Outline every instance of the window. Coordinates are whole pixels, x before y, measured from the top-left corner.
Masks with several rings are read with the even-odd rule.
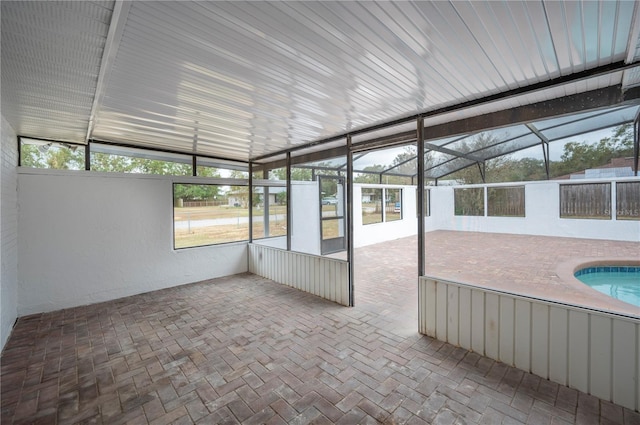
[[[621,220],[640,220],[640,182],[618,182],[616,185],[616,219]]]
[[[611,219],[611,183],[592,183],[590,184],[570,184],[560,185],[560,218],[586,219]]]
[[[248,179],[248,168],[247,164],[241,163],[237,163],[232,161],[202,157],[196,157],[196,175],[201,177],[222,178]]]
[[[20,140],[20,165],[26,167],[50,169],[85,170],[85,147],[81,145],[66,143],[53,142],[22,138]]]
[[[379,223],[383,222],[382,209],[383,190],[380,188],[367,188],[363,187],[361,196],[362,202],[362,221],[363,225]]]
[[[425,187],[424,194],[424,213],[425,217],[431,216],[430,215],[430,190],[426,188]],[[418,191],[416,188],[416,203],[418,199]],[[417,207],[416,209],[416,217],[418,217]]]
[[[385,221],[389,222],[392,221],[402,220],[402,189],[385,189],[385,201],[386,205],[385,210]]]
[[[487,187],[487,193],[488,203],[487,201],[488,216],[513,217],[525,217],[525,190],[524,186],[518,186],[514,187]]]
[[[173,184],[174,210],[174,249],[241,241],[249,240],[248,201],[248,186],[235,186],[188,184]]]
[[[429,189],[425,189],[424,194],[424,208],[425,216],[430,216],[430,191]]]
[[[460,216],[484,216],[484,192],[483,188],[469,188],[465,189],[454,189],[454,207],[455,215]]]
[[[253,223],[252,227],[253,239],[258,239],[277,236],[287,236],[287,196],[286,187],[257,186],[253,188],[253,206],[252,217]]]
[[[92,143],[91,146],[91,170],[105,172],[113,172],[149,174],[192,176],[192,156],[188,155],[181,155],[148,150]]]
[[[362,223],[363,225],[402,220],[403,216],[403,204],[402,189],[398,188],[382,188],[362,187],[361,197],[362,207]],[[323,197],[323,205],[326,200]]]

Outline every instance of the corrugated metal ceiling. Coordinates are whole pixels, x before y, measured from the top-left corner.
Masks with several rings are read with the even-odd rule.
[[[634,1],[563,2],[135,2],[116,5],[112,2],[2,2],[2,113],[20,135],[84,143],[88,138],[242,160],[246,160],[375,124],[470,101],[616,63],[634,63],[639,59],[638,6]],[[496,103],[467,113],[476,114],[616,84],[638,85],[638,68],[565,85]],[[439,123],[451,119],[452,115],[429,118]]]

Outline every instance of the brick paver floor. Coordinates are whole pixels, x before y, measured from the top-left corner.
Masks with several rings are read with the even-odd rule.
[[[356,308],[347,308],[247,273],[72,309],[20,318],[1,357],[1,424],[88,424],[170,424],[282,423],[493,424],[597,424],[640,424],[640,414],[424,336],[417,334],[415,239],[410,238],[357,250]],[[397,253],[403,260],[390,258]]]
[[[605,296],[573,278],[573,269],[576,265],[602,260],[612,260],[631,263],[640,265],[640,242],[633,242],[471,232],[436,231],[427,233],[425,239],[426,275],[541,298],[634,316],[640,316],[640,308]],[[390,241],[357,249],[355,254],[356,274],[356,296],[375,308],[377,298],[382,294],[386,296],[392,292],[398,296],[392,298],[405,309],[415,313],[412,317],[418,318],[414,310],[417,287],[405,283],[414,280],[417,273],[417,236]]]

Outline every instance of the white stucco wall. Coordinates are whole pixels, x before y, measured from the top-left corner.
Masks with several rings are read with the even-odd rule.
[[[568,219],[559,217],[559,185],[569,181],[543,181],[539,182],[527,182],[525,186],[525,217],[454,216],[454,187],[431,187],[431,216],[425,219],[426,231],[441,229],[446,230],[488,232],[583,238],[628,241],[640,241],[640,220],[615,220],[615,217],[610,220],[592,219]],[[580,183],[596,182],[600,183],[611,180],[580,180]],[[514,186],[518,183],[496,184],[490,186]],[[635,178],[614,179],[614,181],[633,181]],[[456,186],[456,188],[484,187],[480,185],[470,186]]]
[[[280,236],[276,237],[272,237],[259,239],[254,240],[253,243],[259,245],[272,247],[282,249],[286,249],[287,245],[287,241],[286,236]]]
[[[20,260],[18,270],[19,287],[17,312],[19,316],[98,302],[217,277],[248,271],[247,244],[243,243],[172,250],[172,176],[144,176],[75,171],[21,169],[18,173],[19,231],[18,255]]]
[[[16,134],[4,117],[1,117],[0,140],[0,256],[1,263],[0,284],[0,349],[3,348],[10,334],[18,314],[17,308],[18,300],[18,208],[17,199],[17,171],[18,154]]]
[[[292,214],[292,224],[291,243],[293,251],[306,253],[320,256],[321,250],[320,221],[320,211],[318,185],[317,181],[310,182],[292,182],[291,206]]]

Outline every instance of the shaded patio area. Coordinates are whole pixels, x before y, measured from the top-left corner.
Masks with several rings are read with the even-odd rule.
[[[364,423],[411,424],[639,424],[640,414],[417,333],[416,239],[406,238],[357,250],[356,307],[350,309],[251,274],[231,276],[91,305],[20,318],[2,354],[2,423],[187,424],[191,423],[346,424]],[[429,233],[430,269],[460,280],[474,278],[511,285],[519,275],[523,281],[556,282],[552,271],[572,256],[637,255],[638,244],[450,232]],[[546,267],[519,272],[517,266],[530,264],[529,254],[542,251],[535,259]],[[511,253],[513,258],[498,259],[497,250]],[[536,243],[538,249],[526,249]],[[488,249],[489,240],[496,248]]]

